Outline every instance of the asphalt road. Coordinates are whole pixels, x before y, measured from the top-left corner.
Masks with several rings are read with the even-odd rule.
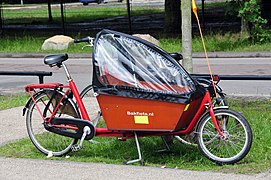
[[[66,78],[63,70],[56,67],[52,68],[48,66],[43,64],[43,58],[0,58],[0,71],[49,71],[53,72],[53,77],[45,77],[45,82],[59,82],[66,83]],[[89,84],[91,84],[92,76],[91,60],[88,58],[84,58],[74,59],[70,58],[66,63],[72,76],[77,84],[80,90]],[[1,76],[0,83],[0,94],[3,93],[18,92],[22,92],[25,85],[33,83],[38,83],[38,78],[29,76]]]
[[[255,180],[259,179],[263,180],[267,180],[271,177],[269,173],[266,173],[254,175],[248,175],[225,173],[221,173],[209,171],[192,171],[176,169],[159,168],[151,167],[147,167],[127,165],[117,165],[97,163],[86,163],[55,161],[36,160],[24,159],[18,159],[2,158],[0,157],[1,166],[0,173],[0,178],[5,180],[24,179],[31,180],[44,179],[48,180],[53,179],[64,180],[71,179],[108,180],[178,180],[187,179],[196,180],[243,180]]]
[[[210,58],[213,74],[228,75],[271,75],[271,58]],[[66,78],[64,74],[63,69],[53,68],[43,64],[43,58],[0,58],[0,71],[53,71],[53,77],[45,77],[45,82],[66,82]],[[219,84],[227,95],[244,96],[252,96],[271,97],[271,81],[222,81]],[[90,57],[85,57],[83,58],[70,58],[67,62],[68,68],[79,88],[80,91],[86,86],[91,83],[92,75],[92,66]],[[0,81],[0,94],[18,92],[22,92],[25,85],[39,82],[37,77],[1,76]],[[208,73],[208,68],[206,64],[206,60],[203,58],[194,58],[194,73]]]

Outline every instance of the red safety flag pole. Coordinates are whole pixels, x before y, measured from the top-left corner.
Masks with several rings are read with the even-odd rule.
[[[195,0],[192,0],[192,10],[196,18],[200,34],[203,46],[206,59],[209,71],[211,78],[212,83],[214,90],[216,98],[218,97],[217,94],[213,78],[213,76],[209,60],[205,44],[201,28],[198,16],[196,3]]]

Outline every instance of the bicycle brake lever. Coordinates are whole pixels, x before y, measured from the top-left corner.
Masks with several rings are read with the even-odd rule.
[[[89,38],[89,44],[91,47],[94,46],[94,39],[96,38],[90,37]]]
[[[81,48],[83,49],[87,47],[93,47],[93,45],[86,45]]]
[[[96,38],[88,37],[88,39],[89,43],[88,41],[89,44],[82,47],[83,50],[85,47],[93,47],[94,45],[94,39]]]

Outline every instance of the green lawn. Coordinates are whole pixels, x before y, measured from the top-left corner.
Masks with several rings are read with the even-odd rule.
[[[271,47],[271,43],[253,44],[249,41],[246,35],[242,35],[239,33],[234,33],[230,32],[226,33],[221,33],[218,31],[214,32],[204,33],[206,46],[207,51],[211,52],[216,51],[234,52],[251,51],[270,51]],[[127,11],[125,3],[118,3],[108,6],[99,5],[97,6],[79,6],[66,8],[65,19],[68,22],[83,22],[116,17],[127,16]],[[50,53],[54,51],[41,51],[41,46],[44,40],[56,34],[51,32],[46,35],[42,32],[36,32],[30,35],[26,33],[22,32],[16,35],[14,33],[1,36],[0,52],[15,53],[13,52],[20,53],[26,52],[35,53]],[[26,24],[30,23],[35,24],[41,24],[60,23],[60,7],[52,7],[53,22],[48,22],[48,18],[47,5],[45,4],[38,8],[11,10],[7,9],[3,10],[4,24],[10,24],[17,23],[22,24]],[[151,34],[160,41],[163,49],[170,52],[181,52],[181,39],[180,35],[175,35],[170,37],[162,33]],[[163,7],[149,6],[134,6],[132,9],[132,16],[147,15],[145,14],[163,13]],[[203,50],[202,43],[197,30],[193,31],[193,52],[202,52]],[[76,53],[88,53],[90,49],[82,49],[82,44],[77,45],[72,45],[68,50],[62,51],[55,51],[57,53],[59,52]],[[210,3],[207,8],[214,8],[214,6],[225,6],[225,3]],[[86,36],[85,34],[77,33],[79,34],[69,34],[73,38],[78,38]],[[95,36],[96,35],[91,33],[87,35]]]
[[[16,36],[12,37],[10,36],[2,38],[0,46],[0,52],[11,53],[62,53],[60,52],[67,53],[91,53],[92,49],[87,48],[81,49],[85,45],[84,43],[80,44],[72,44],[67,50],[59,51],[45,51],[41,49],[41,47],[45,39],[50,38],[47,36],[31,36]],[[213,35],[205,35],[205,42],[207,51],[212,52],[218,51],[231,52],[256,51],[269,51],[271,48],[271,43],[259,44],[252,44],[248,42],[245,38],[238,34],[234,33],[229,33],[223,35],[219,34]],[[169,52],[181,52],[181,38],[177,36],[176,38],[165,37],[161,35],[156,37],[160,42],[162,48]],[[193,52],[202,52],[203,50],[201,39],[198,36],[193,39]],[[74,38],[78,38],[82,37],[79,33],[71,37]]]
[[[66,6],[69,8],[65,8],[65,20],[67,23],[76,22],[92,21],[94,20],[110,18],[121,16],[127,16],[127,9],[124,3],[122,4],[117,4],[116,6],[112,5],[108,6],[80,6],[74,7]],[[38,8],[15,9],[17,10],[11,9],[3,9],[4,19],[5,24],[34,24],[48,24],[48,10],[47,6],[41,6]],[[151,8],[147,6],[140,6],[138,7],[133,7],[132,12],[133,16],[136,16],[157,13],[163,13],[163,7],[153,7]],[[61,22],[61,12],[59,7],[52,7],[52,13],[53,23]]]
[[[164,148],[164,147],[160,137],[156,137],[140,138],[140,143],[143,157],[147,166],[174,168],[197,170],[207,170],[237,173],[257,173],[265,171],[271,168],[271,146],[270,142],[271,130],[271,116],[270,112],[271,108],[271,99],[259,100],[247,100],[243,98],[241,99],[230,99],[229,103],[232,109],[242,112],[249,122],[252,128],[254,138],[251,150],[247,156],[240,162],[234,165],[230,165],[218,166],[204,157],[196,147],[185,145],[175,141],[172,147],[172,152],[168,153],[157,152],[159,150]],[[114,139],[108,143],[91,144],[87,142],[84,143],[84,148],[78,152],[74,153],[70,153],[68,157],[54,157],[48,159],[64,160],[67,161],[92,162],[100,162],[114,164],[121,164],[125,161],[137,158],[137,153],[134,140],[130,139],[124,142]],[[28,138],[26,138],[1,147],[0,148],[0,155],[15,158],[24,158],[47,159],[48,158],[37,150],[33,145]]]
[[[23,106],[28,101],[26,100],[30,97],[26,94],[18,94],[12,95],[14,94],[10,94],[8,95],[0,95],[0,110],[8,109],[14,107]]]

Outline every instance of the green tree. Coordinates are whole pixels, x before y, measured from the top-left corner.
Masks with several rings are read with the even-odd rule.
[[[181,31],[181,15],[180,4],[180,0],[165,0],[165,18],[164,31],[167,33],[180,33]]]
[[[238,16],[241,17],[243,22],[243,26],[242,31],[246,31],[249,35],[249,39],[254,43],[270,41],[270,36],[264,27],[267,23],[267,20],[263,18],[261,14],[261,10],[259,2],[261,1],[257,0],[245,0],[243,1],[238,1],[240,5],[240,10],[239,8]]]
[[[262,12],[262,16],[269,21],[269,24],[271,24],[271,10],[270,12],[271,6],[271,1],[269,0],[261,0],[261,6]]]

